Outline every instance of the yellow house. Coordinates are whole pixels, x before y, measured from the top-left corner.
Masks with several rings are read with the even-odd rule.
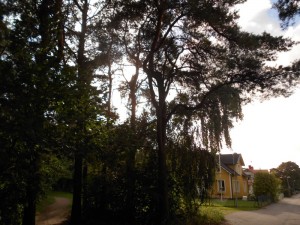
[[[241,198],[248,195],[248,177],[243,171],[244,162],[241,154],[233,153],[235,154],[223,154],[217,155],[218,159],[216,159],[220,162],[215,176],[215,181],[212,188],[212,197],[217,198]]]

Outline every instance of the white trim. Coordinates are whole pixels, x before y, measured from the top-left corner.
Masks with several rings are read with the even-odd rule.
[[[230,190],[230,194],[231,198],[233,198],[232,193],[232,186],[231,182],[232,182],[231,174],[229,174],[229,180]]]
[[[225,193],[226,192],[226,188],[225,181],[224,179],[218,179],[217,182],[217,187],[218,193]],[[221,186],[223,186],[223,190],[220,190],[220,183],[222,182],[224,184],[222,185]]]

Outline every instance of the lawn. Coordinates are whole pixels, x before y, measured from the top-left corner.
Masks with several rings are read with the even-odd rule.
[[[248,211],[255,210],[260,208],[255,201],[240,200],[239,198],[237,201],[237,206],[236,208],[235,200],[229,199],[219,200],[221,199],[213,199],[208,203],[207,202],[206,207],[209,207],[217,209],[221,211],[225,214],[228,214],[232,212],[239,211]]]

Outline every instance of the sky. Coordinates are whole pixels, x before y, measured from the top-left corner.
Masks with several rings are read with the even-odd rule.
[[[300,166],[300,87],[288,98],[280,97],[271,99],[263,102],[255,101],[243,107],[243,112],[244,116],[243,120],[236,123],[231,131],[232,145],[232,149],[222,149],[221,154],[234,153],[241,153],[246,167],[251,164],[256,169],[265,169],[276,168],[283,162],[292,161],[296,163]],[[259,34],[265,31],[275,36],[281,35],[285,37],[289,37],[296,41],[300,41],[300,23],[290,27],[285,30],[281,29],[277,11],[272,8],[272,0],[248,0],[247,2],[237,7],[240,13],[239,23],[243,30],[253,33]],[[286,66],[300,57],[300,44],[287,53],[279,53],[278,60],[272,65],[277,66],[281,65]],[[123,101],[114,93],[114,97],[118,103]]]
[[[256,169],[265,169],[276,168],[283,162],[291,161],[297,163],[300,167],[300,87],[295,89],[295,91],[289,98],[280,97],[271,99],[263,102],[255,101],[247,105],[243,106],[243,111],[244,117],[242,121],[236,122],[234,127],[231,131],[232,143],[232,149],[223,149],[220,153],[241,153],[246,166],[251,165]],[[268,32],[276,36],[281,35],[292,38],[293,40],[300,41],[300,23],[297,23],[293,26],[285,30],[281,29],[276,10],[272,9],[272,0],[248,0],[247,2],[239,6],[240,16],[239,23],[242,28],[246,31],[258,34],[264,31]],[[300,45],[295,47],[290,51],[278,55],[278,60],[273,65],[287,65],[298,58],[300,58]]]

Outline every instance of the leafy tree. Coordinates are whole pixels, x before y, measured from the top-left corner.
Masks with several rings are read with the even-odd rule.
[[[128,201],[127,197],[128,193],[128,168],[128,153],[133,147],[138,148],[132,145],[132,140],[135,136],[130,125],[130,124],[111,125],[107,133],[106,139],[102,138],[101,143],[101,149],[94,151],[88,157],[89,167],[87,193],[87,206],[84,210],[85,221],[89,224],[97,224],[100,222],[104,223],[129,224],[135,223],[140,224],[146,224],[148,220],[152,220],[149,217],[153,208],[149,208],[149,204],[153,206],[153,197],[149,191],[150,187],[154,181],[152,170],[146,171],[154,162],[149,160],[149,149],[151,149],[151,142],[146,142],[144,138],[140,138],[139,142],[135,142],[137,146],[140,146],[136,154],[134,166],[134,178],[135,182],[133,187],[135,192],[131,199],[134,208],[129,217],[128,212]],[[143,137],[147,131],[146,126],[142,126],[142,122],[140,121],[136,124],[140,137]]]
[[[78,1],[64,2],[63,8],[64,10],[64,23],[63,30],[65,34],[65,63],[72,68],[74,73],[73,80],[69,85],[69,89],[62,100],[58,102],[58,111],[57,121],[63,124],[63,130],[67,143],[69,144],[67,148],[74,157],[73,194],[73,200],[71,216],[71,224],[81,224],[82,208],[82,200],[83,190],[83,183],[86,183],[86,173],[88,164],[86,160],[88,154],[95,135],[91,128],[94,128],[97,134],[97,125],[102,126],[102,123],[99,123],[100,119],[103,114],[103,109],[100,104],[104,100],[102,90],[94,85],[95,79],[95,70],[102,66],[107,64],[100,47],[97,46],[96,32],[94,32],[95,25],[104,6],[101,2],[97,3],[92,3],[86,0]]]
[[[290,161],[286,162],[281,163],[277,168],[275,168],[271,169],[272,173],[278,178],[281,179],[282,184],[284,193],[286,196],[290,196],[297,187],[300,187],[300,170],[299,166],[295,163]]]
[[[255,174],[255,175],[253,187],[255,196],[257,197],[262,196],[266,196],[271,197],[272,201],[274,201],[278,200],[278,196],[280,191],[280,185],[281,183],[279,179],[274,176],[276,175],[263,172],[259,172]]]
[[[50,122],[46,116],[51,104],[58,93],[59,82],[60,60],[58,56],[60,49],[57,45],[60,20],[59,21],[57,10],[57,2],[44,0],[39,2],[21,1],[5,1],[4,14],[2,18],[8,29],[6,37],[5,48],[1,53],[0,65],[1,71],[1,111],[4,112],[1,116],[1,138],[3,142],[2,154],[4,158],[9,159],[5,165],[5,171],[3,176],[5,185],[2,191],[4,190],[3,201],[11,205],[7,209],[14,205],[16,206],[16,212],[22,214],[22,224],[30,225],[35,224],[35,211],[36,203],[42,191],[42,185],[43,181],[41,175],[42,159],[49,149],[51,144],[48,139],[48,131],[46,128]],[[1,219],[4,219],[6,224],[20,224],[20,216],[15,216],[14,209],[5,215],[5,210],[1,214]],[[17,195],[13,198],[16,202],[11,202],[11,197],[7,197],[6,191],[13,191],[8,195]]]
[[[138,145],[141,144],[140,137],[141,137],[138,131],[138,115],[137,110],[140,104],[140,100],[142,97],[144,80],[141,79],[141,66],[142,68],[140,57],[141,52],[139,48],[140,46],[139,40],[133,41],[128,29],[124,29],[123,42],[122,42],[125,47],[125,54],[129,63],[131,63],[134,70],[133,74],[124,74],[125,81],[121,83],[119,90],[120,90],[123,97],[128,96],[128,101],[129,121],[131,129],[131,146],[128,150],[126,163],[127,191],[126,197],[128,216],[130,218],[134,218],[135,207],[133,201],[135,190],[135,175],[136,171],[135,164],[136,153],[141,146]],[[146,116],[145,110],[144,108],[142,116]],[[130,79],[127,79],[128,75],[130,75]]]
[[[70,157],[74,151],[76,156],[82,153],[83,149],[92,135],[89,128],[92,122],[96,121],[98,111],[97,107],[99,103],[98,92],[95,87],[91,87],[92,76],[88,72],[94,69],[95,63],[85,59],[84,41],[86,33],[79,35],[73,30],[73,35],[79,38],[78,57],[74,60],[73,54],[68,54],[73,50],[65,43],[65,38],[71,39],[66,26],[75,21],[68,20],[69,16],[70,5],[66,4],[59,0],[55,1],[45,0],[41,1],[6,1],[3,12],[4,24],[7,29],[6,35],[1,36],[1,53],[0,67],[1,71],[1,111],[6,112],[1,115],[1,140],[3,140],[3,150],[0,155],[9,160],[4,164],[5,168],[2,178],[5,184],[1,190],[1,196],[5,197],[4,205],[9,204],[7,210],[16,207],[16,216],[12,213],[6,213],[5,207],[1,208],[1,219],[4,219],[6,224],[20,224],[20,218],[17,214],[23,214],[22,224],[35,224],[35,205],[46,183],[50,185],[54,180],[47,175],[53,171],[48,161],[59,160],[64,157]],[[14,199],[6,197],[10,190],[14,194],[14,186],[16,191]],[[81,195],[75,187],[75,195],[81,204]],[[86,72],[86,62],[94,65],[89,67]],[[78,201],[74,201],[74,205],[78,206]],[[77,162],[75,168],[80,167]],[[18,158],[22,159],[17,163]],[[70,32],[72,27],[68,27]]]
[[[188,129],[177,133],[169,137],[170,141],[168,142],[167,151],[168,161],[167,159],[168,168],[170,168],[170,173],[169,182],[173,185],[170,185],[170,192],[172,193],[171,204],[173,209],[171,211],[181,218],[184,219],[188,219],[188,216],[198,214],[200,204],[207,198],[207,192],[210,188],[213,182],[216,164],[214,155],[207,151],[196,146],[194,140],[192,129]]]
[[[210,151],[215,152],[219,150],[224,140],[226,144],[230,145],[229,129],[232,127],[232,118],[241,118],[240,106],[244,99],[246,92],[251,93],[260,91],[271,94],[280,94],[285,93],[293,74],[287,69],[278,69],[265,67],[264,61],[275,59],[276,51],[286,51],[292,46],[293,42],[281,37],[273,37],[269,34],[255,35],[241,31],[236,22],[239,14],[231,8],[244,1],[155,1],[116,1],[122,20],[119,26],[124,30],[129,29],[132,35],[137,36],[132,40],[139,40],[143,70],[147,78],[149,89],[149,97],[155,111],[158,153],[158,185],[159,201],[158,205],[159,223],[167,223],[170,211],[169,204],[167,156],[166,157],[167,129],[168,125],[173,115],[177,114],[182,116],[189,112],[194,116],[187,117],[193,121],[201,121],[199,132],[201,146]],[[277,86],[279,82],[283,86]]]
[[[12,1],[0,2],[1,29],[0,40],[0,145],[1,149],[0,156],[0,194],[1,200],[0,223],[34,225],[35,205],[44,189],[57,179],[47,175],[59,169],[60,161],[65,158],[74,160],[74,179],[71,224],[93,223],[107,221],[150,224],[167,223],[177,214],[183,198],[185,210],[193,210],[195,201],[212,181],[215,153],[225,144],[230,146],[229,130],[233,120],[242,118],[241,105],[251,93],[261,92],[263,96],[289,94],[290,88],[295,82],[295,68],[268,68],[263,62],[275,59],[277,51],[286,51],[293,45],[292,41],[267,34],[255,35],[242,32],[236,24],[237,14],[232,8],[244,0],[228,1],[181,1],[151,0],[143,1],[117,0],[96,2],[85,0],[64,1],[60,0]],[[112,78],[115,63],[125,57],[135,66],[136,72],[126,84],[129,90],[131,114],[130,122],[114,126],[111,106]],[[152,103],[152,107],[147,106],[139,119],[136,114],[138,100],[141,96],[139,78],[144,78],[149,82],[143,96]],[[96,77],[108,76],[99,82],[109,82],[95,88]],[[97,214],[98,222],[86,220],[91,217]],[[51,162],[58,166],[51,168]]]

